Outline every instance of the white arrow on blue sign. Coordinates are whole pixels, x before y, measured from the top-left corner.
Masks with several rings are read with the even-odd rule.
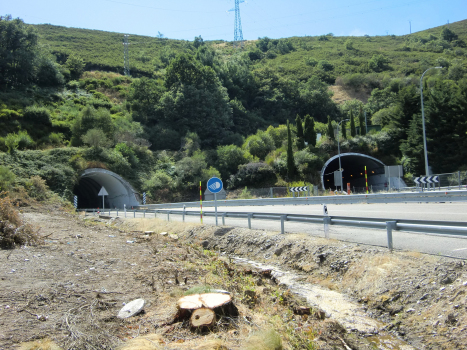
[[[223,184],[221,180],[220,179],[216,177],[212,177],[212,178],[208,180],[207,185],[208,188],[211,193],[219,193],[222,189],[223,188]]]

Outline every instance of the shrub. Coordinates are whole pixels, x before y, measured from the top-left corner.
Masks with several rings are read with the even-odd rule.
[[[4,166],[0,166],[0,191],[9,191],[14,183],[16,178],[16,175],[12,172],[11,172],[9,168]]]
[[[49,189],[46,183],[46,181],[39,176],[34,176],[30,178],[29,182],[28,195],[33,198],[39,201],[41,201],[45,200],[49,198]]]
[[[52,124],[50,118],[50,113],[48,109],[44,107],[33,106],[31,107],[27,107],[24,112],[24,120],[28,122],[41,125],[41,127],[46,126],[52,126]]]
[[[5,249],[11,249],[17,246],[30,245],[34,245],[40,243],[40,237],[37,232],[30,224],[25,224],[21,218],[18,212],[15,208],[10,197],[0,198],[0,248]]]
[[[240,166],[237,174],[230,176],[229,180],[227,181],[229,190],[243,186],[267,187],[274,184],[276,181],[276,176],[272,168],[268,164],[259,162],[257,163],[250,163]]]

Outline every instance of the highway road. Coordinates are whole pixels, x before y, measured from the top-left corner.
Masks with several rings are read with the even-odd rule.
[[[467,222],[467,203],[458,202],[454,203],[407,203],[391,204],[354,204],[328,205],[328,214],[332,216],[367,217],[394,219],[406,219],[448,221],[460,221]],[[467,260],[467,237],[414,233],[398,231],[393,231],[393,241],[394,249],[412,251],[459,258]],[[387,247],[387,235],[386,230],[368,229],[353,227],[333,226],[329,228],[330,238],[345,241],[383,247]],[[310,214],[323,215],[323,208],[319,205],[297,205],[293,206],[266,206],[218,207],[218,213],[225,211],[232,212],[280,213],[291,214]],[[285,233],[305,233],[315,236],[324,237],[324,225],[318,224],[285,222]],[[258,220],[252,219],[252,229],[276,231],[280,232],[280,221],[274,221]],[[240,218],[226,218],[224,223],[228,226],[248,227],[247,219]],[[203,217],[204,224],[215,224],[215,217]],[[186,216],[185,222],[200,222],[200,217]],[[182,216],[170,214],[170,220],[182,221]],[[167,214],[157,214],[158,218],[167,219]],[[218,226],[222,225],[222,218],[218,217]],[[215,208],[208,208],[208,212],[213,212]],[[143,216],[138,212],[136,216]],[[191,212],[195,208],[189,208]]]

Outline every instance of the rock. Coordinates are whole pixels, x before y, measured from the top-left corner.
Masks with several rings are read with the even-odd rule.
[[[411,308],[410,308],[406,310],[406,314],[407,313],[415,312],[415,309]]]
[[[170,233],[172,234],[169,234],[169,237],[173,240],[178,240],[179,239],[178,235],[174,234]]]
[[[159,233],[161,236],[167,236],[168,234],[168,232],[163,232]]]
[[[142,308],[143,310],[145,304],[145,300],[143,299],[136,299],[125,305],[120,311],[117,316],[117,317],[122,319],[130,317],[135,315],[142,311]]]

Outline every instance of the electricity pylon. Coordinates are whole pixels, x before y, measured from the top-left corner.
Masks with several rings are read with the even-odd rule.
[[[235,14],[234,35],[234,47],[238,47],[239,46],[243,47],[243,36],[241,22],[240,12],[239,3],[244,2],[244,1],[239,0],[235,0]]]

